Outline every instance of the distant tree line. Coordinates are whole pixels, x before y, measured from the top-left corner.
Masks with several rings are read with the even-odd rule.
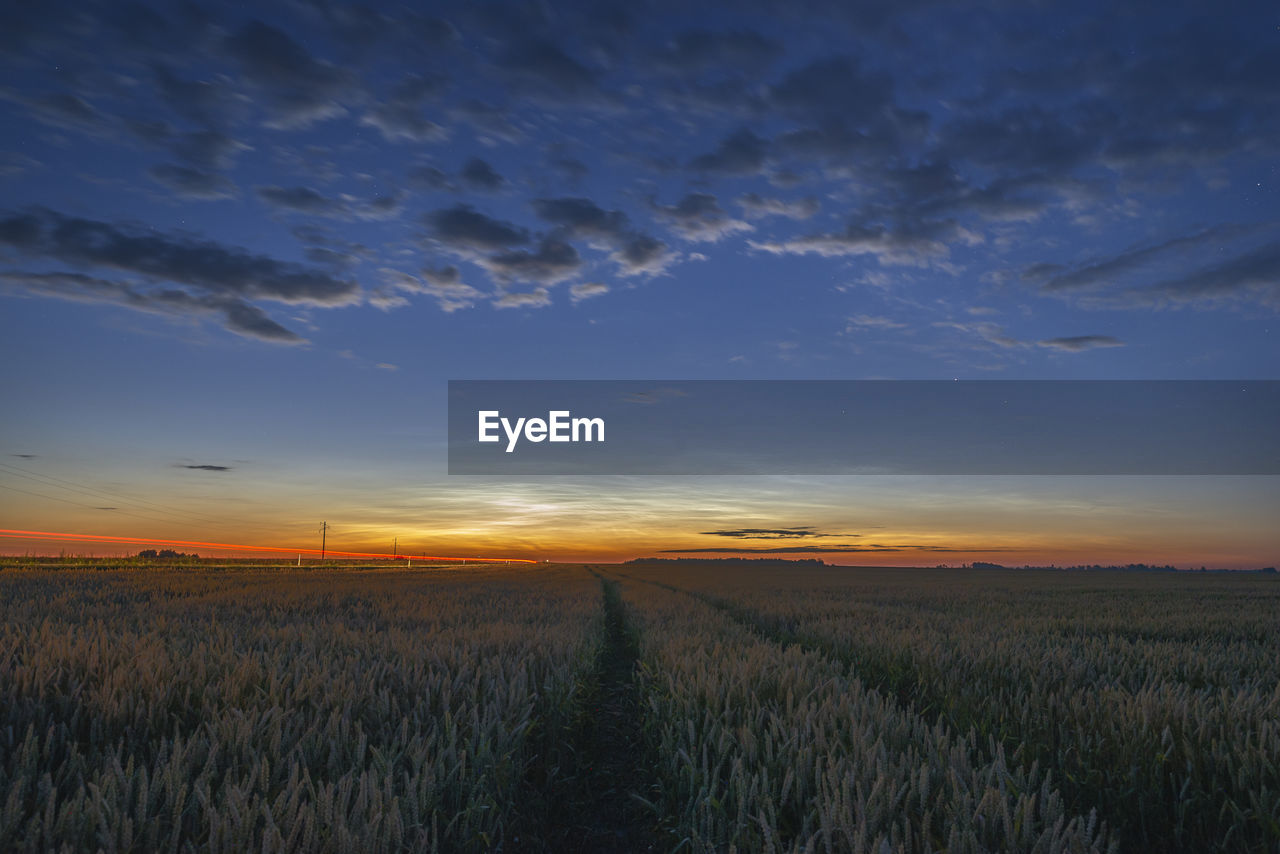
[[[753,558],[636,558],[624,562],[628,564],[650,564],[654,563],[691,565],[692,564],[713,564],[718,565],[747,563],[756,566],[779,566],[783,567],[806,566],[814,566],[825,567],[830,565],[819,559]]]
[[[197,553],[188,554],[169,549],[163,549],[158,551],[154,549],[146,549],[141,551],[137,555],[138,558],[151,559],[200,558]]]

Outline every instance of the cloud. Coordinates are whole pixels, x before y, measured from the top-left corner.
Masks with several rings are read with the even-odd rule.
[[[731,218],[719,205],[716,196],[704,193],[693,193],[686,196],[674,206],[667,206],[651,203],[656,216],[667,222],[680,237],[690,242],[714,242],[737,233],[754,230],[751,224]]]
[[[435,298],[440,309],[447,314],[458,310],[472,307],[486,295],[462,281],[460,272],[456,266],[447,266],[439,269],[429,268],[422,269],[420,278],[395,270],[382,270],[384,276],[392,287],[400,291],[428,295]],[[384,301],[383,308],[392,308],[401,305]]]
[[[1021,349],[1029,346],[1026,342],[1010,336],[1006,334],[1000,325],[986,321],[961,322],[949,321],[938,321],[931,325],[937,328],[951,328],[977,337],[987,344],[1006,350]]]
[[[757,70],[771,63],[782,54],[782,46],[777,42],[750,30],[718,32],[703,30],[690,30],[678,34],[667,42],[654,55],[654,66],[665,73],[686,75],[733,66],[749,70]]]
[[[168,66],[162,63],[155,63],[151,70],[157,93],[163,102],[179,115],[206,128],[214,128],[226,124],[243,109],[242,103],[236,99],[228,83],[218,79],[189,80],[181,78]]]
[[[259,87],[264,93],[271,113],[267,126],[278,128],[300,128],[343,114],[342,99],[352,97],[356,90],[353,76],[328,62],[316,59],[301,45],[281,30],[254,19],[225,37],[224,49],[228,56],[237,62],[245,79]]]
[[[213,472],[226,472],[234,470],[229,466],[209,464],[180,464],[178,467],[190,470],[206,471]]]
[[[567,197],[550,199],[535,199],[532,204],[535,214],[541,219],[563,229],[568,235],[594,240],[613,245],[626,239],[630,232],[628,217],[624,212],[604,210],[589,199]]]
[[[610,254],[610,259],[618,265],[620,274],[624,276],[646,275],[651,276],[662,274],[673,263],[677,260],[677,255],[664,243],[656,238],[646,235],[635,235],[627,240],[619,249]]]
[[[409,180],[418,187],[428,190],[451,190],[453,187],[446,173],[438,168],[430,166],[417,166],[410,170],[408,174]]]
[[[725,138],[714,151],[694,158],[690,163],[690,167],[696,170],[737,175],[750,175],[759,174],[763,169],[766,159],[768,146],[766,141],[749,130],[744,128]]]
[[[861,125],[881,116],[892,104],[892,81],[886,74],[864,73],[858,61],[852,57],[844,56],[818,60],[791,72],[769,90],[769,100],[775,108],[798,119],[823,124],[833,121]]]
[[[216,200],[234,198],[239,195],[239,188],[225,176],[215,173],[175,164],[160,164],[149,169],[147,174],[151,179],[183,198],[198,200]]]
[[[438,95],[444,87],[444,77],[410,75],[401,81],[393,91],[389,100],[373,107],[361,117],[361,124],[376,128],[388,142],[433,142],[446,140],[449,135],[447,128],[428,119],[424,114],[424,103]]]
[[[472,189],[491,192],[501,189],[505,183],[505,179],[485,160],[474,157],[468,160],[459,174],[460,178],[464,184]]]
[[[522,142],[524,134],[512,121],[510,109],[469,98],[449,108],[449,117],[455,121],[468,124],[476,131],[486,136],[512,144]]]
[[[205,130],[176,135],[170,144],[171,151],[179,160],[196,168],[211,170],[224,170],[231,167],[237,154],[248,149],[248,146],[219,131]]]
[[[0,285],[36,296],[79,302],[110,304],[147,313],[187,318],[220,317],[223,328],[241,336],[276,344],[302,344],[306,340],[274,321],[259,308],[237,297],[211,294],[192,294],[178,289],[142,289],[119,282],[75,273],[0,272]]]
[[[1280,308],[1280,244],[1272,243],[1246,251],[1227,261],[1206,267],[1183,276],[1165,280],[1149,286],[1132,289],[1129,294],[1143,301],[1166,299],[1182,302],[1251,298],[1275,308]]]
[[[42,168],[43,164],[38,160],[27,155],[13,151],[0,151],[0,177],[17,176]]]
[[[596,282],[589,283],[579,283],[575,284],[570,287],[570,295],[573,303],[577,303],[590,298],[602,295],[609,292],[610,288],[607,284]]]
[[[1061,337],[1038,341],[1039,346],[1066,352],[1081,352],[1089,349],[1119,347],[1124,346],[1124,342],[1111,336],[1099,335],[1086,335],[1082,336]]]
[[[817,214],[821,206],[817,198],[809,197],[792,201],[763,197],[755,193],[748,193],[736,199],[746,218],[755,219],[771,216],[779,216],[794,220],[806,220]]]
[[[577,249],[565,241],[550,237],[542,238],[535,251],[511,250],[475,260],[491,274],[502,281],[527,281],[548,284],[558,283],[574,276],[583,265]]]
[[[343,219],[381,220],[395,218],[401,211],[404,195],[397,193],[382,196],[366,201],[345,195],[338,197],[328,197],[309,187],[294,187],[265,186],[256,188],[256,192],[261,200],[277,210],[307,215]]]
[[[862,536],[846,534],[830,534],[819,532],[812,526],[797,526],[784,528],[747,528],[704,531],[699,533],[706,535],[740,539],[785,539],[834,536]]]
[[[850,316],[847,320],[846,331],[852,332],[856,330],[871,329],[889,330],[906,328],[907,324],[901,323],[886,317],[863,314]]]
[[[511,73],[514,87],[532,90],[540,94],[577,102],[600,99],[599,82],[596,74],[568,55],[556,43],[540,38],[527,38],[512,42],[497,60],[497,66]]]
[[[949,240],[971,244],[980,240],[977,236],[951,221],[896,224],[892,229],[881,225],[850,223],[843,232],[813,234],[782,241],[748,241],[752,248],[777,255],[794,254],[814,254],[825,257],[835,257],[871,255],[884,265],[926,266],[947,258],[950,253]]]
[[[858,553],[889,553],[912,552],[947,553],[998,552],[1007,550],[1000,548],[985,548],[979,549],[957,548],[923,545],[836,544],[828,546],[813,545],[786,547],[714,547],[671,549],[661,550],[661,553],[683,554],[704,553],[742,553],[787,554]]]
[[[618,267],[622,276],[655,275],[664,271],[675,258],[666,245],[657,239],[633,230],[626,214],[616,210],[605,210],[587,198],[564,197],[552,199],[535,199],[532,204],[536,215],[541,219],[555,226],[566,236],[581,238],[594,245],[613,249],[609,257]]]
[[[1004,174],[1040,171],[1059,174],[1097,156],[1101,139],[1096,128],[1066,123],[1061,115],[1033,105],[1012,107],[994,115],[968,115],[940,127],[938,148],[952,157],[998,169]]]
[[[453,250],[474,251],[494,251],[528,243],[530,239],[528,232],[520,227],[488,217],[468,205],[459,204],[450,208],[438,210],[426,215],[425,219],[433,239],[445,247]]]
[[[1070,270],[1055,265],[1037,264],[1023,270],[1022,278],[1027,281],[1038,282],[1044,291],[1085,291],[1116,284],[1125,277],[1147,266],[1183,257],[1189,252],[1211,245],[1217,245],[1225,241],[1248,235],[1258,230],[1258,226],[1244,226],[1236,224],[1224,224],[1166,240],[1160,243],[1132,249]]]
[[[0,241],[28,255],[44,257],[75,265],[111,269],[155,280],[163,280],[217,294],[318,306],[343,306],[359,301],[359,288],[354,282],[339,279],[325,272],[206,240],[63,215],[47,209],[0,219]]]
[[[255,189],[260,199],[275,208],[308,215],[342,217],[347,215],[347,207],[337,200],[326,197],[311,188],[299,187],[262,186]]]
[[[522,293],[505,293],[493,300],[493,305],[498,309],[513,308],[539,308],[549,306],[551,302],[549,292],[544,288],[539,288],[532,292]]]
[[[0,98],[17,102],[25,107],[32,117],[43,124],[62,129],[91,134],[109,133],[112,127],[107,117],[78,95],[66,92],[59,92],[30,97],[8,90],[0,89]]]

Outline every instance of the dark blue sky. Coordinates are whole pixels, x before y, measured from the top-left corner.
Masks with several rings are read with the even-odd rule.
[[[420,489],[490,525],[493,509],[443,473],[444,381],[453,378],[1274,378],[1280,270],[1280,12],[1273,3],[648,3],[388,5],[298,2],[242,4],[8,3],[0,15],[0,285],[4,443],[10,486],[68,498],[30,473],[201,507],[223,500],[228,527],[268,499],[286,535],[325,506],[324,489],[355,490],[343,508],[369,508],[378,489]],[[112,513],[9,491],[5,514],[94,531],[120,528]],[[413,502],[351,524],[364,537],[416,524],[423,537],[479,536],[475,530],[433,526]],[[531,528],[520,532],[521,548],[552,548]],[[724,515],[768,514],[746,504]]]

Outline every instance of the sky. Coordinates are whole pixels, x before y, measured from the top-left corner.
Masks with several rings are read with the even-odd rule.
[[[584,560],[695,553],[802,556],[869,564],[1149,562],[1240,567],[1277,564],[1277,477],[690,476],[488,477],[446,474],[446,382],[463,379],[1240,379],[1275,379],[1280,361],[1280,10],[1272,3],[851,2],[342,4],[310,0],[259,4],[79,2],[5,3],[0,26],[0,528],[315,548],[323,520],[333,548]],[[8,538],[0,551],[63,549],[64,545]]]

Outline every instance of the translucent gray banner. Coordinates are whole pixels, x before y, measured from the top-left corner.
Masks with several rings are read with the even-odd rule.
[[[456,475],[984,474],[989,475],[1280,475],[1280,381],[463,381],[449,382],[449,474]]]

